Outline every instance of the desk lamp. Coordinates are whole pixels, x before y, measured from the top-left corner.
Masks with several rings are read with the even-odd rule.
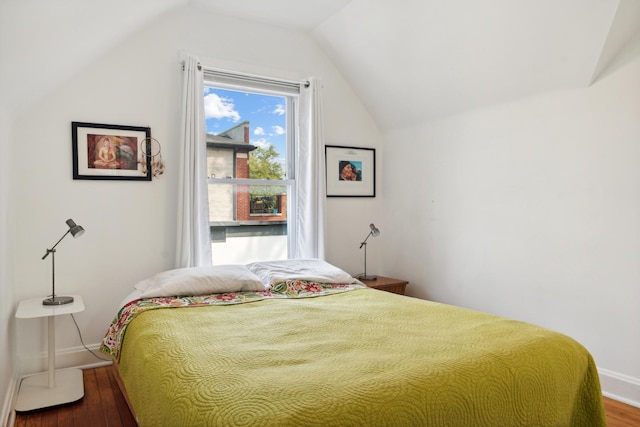
[[[361,280],[376,280],[378,276],[372,275],[367,275],[366,269],[367,251],[366,253],[367,241],[370,236],[377,237],[380,233],[379,228],[378,230],[372,222],[370,225],[370,231],[360,246],[361,250],[364,246],[364,273],[356,277]]]
[[[72,219],[68,219],[66,222],[69,228],[50,250],[49,248],[42,258],[42,261],[51,254],[52,262],[52,292],[51,297],[43,300],[43,305],[62,305],[72,303],[74,299],[69,296],[56,296],[55,291],[55,248],[70,232],[74,238],[80,237],[85,231],[81,226],[76,224]]]

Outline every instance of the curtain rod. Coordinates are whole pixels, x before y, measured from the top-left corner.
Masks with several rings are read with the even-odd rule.
[[[220,69],[203,66],[203,71],[205,75],[216,76],[224,78],[241,78],[245,80],[261,83],[280,85],[294,87],[299,87],[303,84],[306,88],[310,85],[309,81],[302,82],[283,79],[266,77],[258,75]]]
[[[209,73],[211,75],[215,76],[236,78],[240,77],[247,80],[262,83],[299,87],[302,85],[307,88],[312,84],[308,79],[303,82],[282,79],[265,77],[246,73],[231,71],[204,66],[198,61],[197,65],[200,72],[202,69],[205,74]],[[185,68],[184,61],[181,60],[183,72]]]

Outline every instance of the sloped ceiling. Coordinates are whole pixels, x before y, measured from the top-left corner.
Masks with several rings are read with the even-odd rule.
[[[249,20],[267,23],[305,31],[310,31],[318,25],[343,8],[351,0],[192,0],[192,3],[212,12],[243,18]]]
[[[86,66],[124,40],[140,27],[175,7],[186,4],[188,0],[113,0],[105,2],[90,0],[66,0],[60,1],[38,0],[0,0],[0,106],[4,106],[10,116],[17,116],[55,87],[65,83]]]
[[[627,38],[640,27],[639,2],[625,0],[625,13],[634,19],[615,19],[620,1],[586,0],[541,0],[523,1],[501,0],[454,0],[442,1],[398,0],[354,0],[338,13],[315,29],[313,35],[332,57],[382,128],[387,128],[425,120],[487,105],[496,104],[547,91],[586,86],[590,84],[610,32]],[[625,40],[621,39],[609,46],[608,55],[613,54]],[[626,28],[624,32],[613,28],[614,22]]]
[[[354,89],[382,130],[549,91],[588,86],[600,76],[607,65],[632,37],[640,31],[640,1],[632,0],[395,0],[113,0],[109,2],[70,0],[55,2],[48,0],[1,0],[0,6],[0,101],[10,113],[24,110],[52,87],[63,84],[78,70],[123,40],[140,27],[175,8],[191,5],[207,11],[275,25],[310,33],[325,50]]]

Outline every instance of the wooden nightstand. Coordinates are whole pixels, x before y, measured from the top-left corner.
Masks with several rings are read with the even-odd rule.
[[[397,294],[404,295],[406,287],[408,281],[381,276],[377,276],[377,280],[364,280],[360,279],[360,281],[367,285],[369,287]]]

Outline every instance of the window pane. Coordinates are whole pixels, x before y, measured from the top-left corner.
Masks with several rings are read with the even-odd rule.
[[[255,149],[271,151],[273,156],[271,160],[282,167],[285,174],[288,136],[287,127],[287,98],[283,96],[277,96],[205,87],[204,102],[208,145],[214,143],[231,145],[238,144],[250,145]],[[270,176],[252,176],[252,178],[275,179],[283,179]]]
[[[290,195],[293,182],[287,181],[288,169],[294,167],[287,162],[289,127],[288,107],[291,103],[289,97],[205,87],[204,100],[207,129],[207,173],[209,180],[209,191],[210,231],[213,264],[246,263],[260,260],[288,258],[289,238],[287,218],[293,206]]]
[[[288,247],[287,221],[289,185],[272,185],[267,183],[263,185],[231,184],[214,182],[209,184],[209,200],[213,264],[240,264],[262,260],[287,259]]]

